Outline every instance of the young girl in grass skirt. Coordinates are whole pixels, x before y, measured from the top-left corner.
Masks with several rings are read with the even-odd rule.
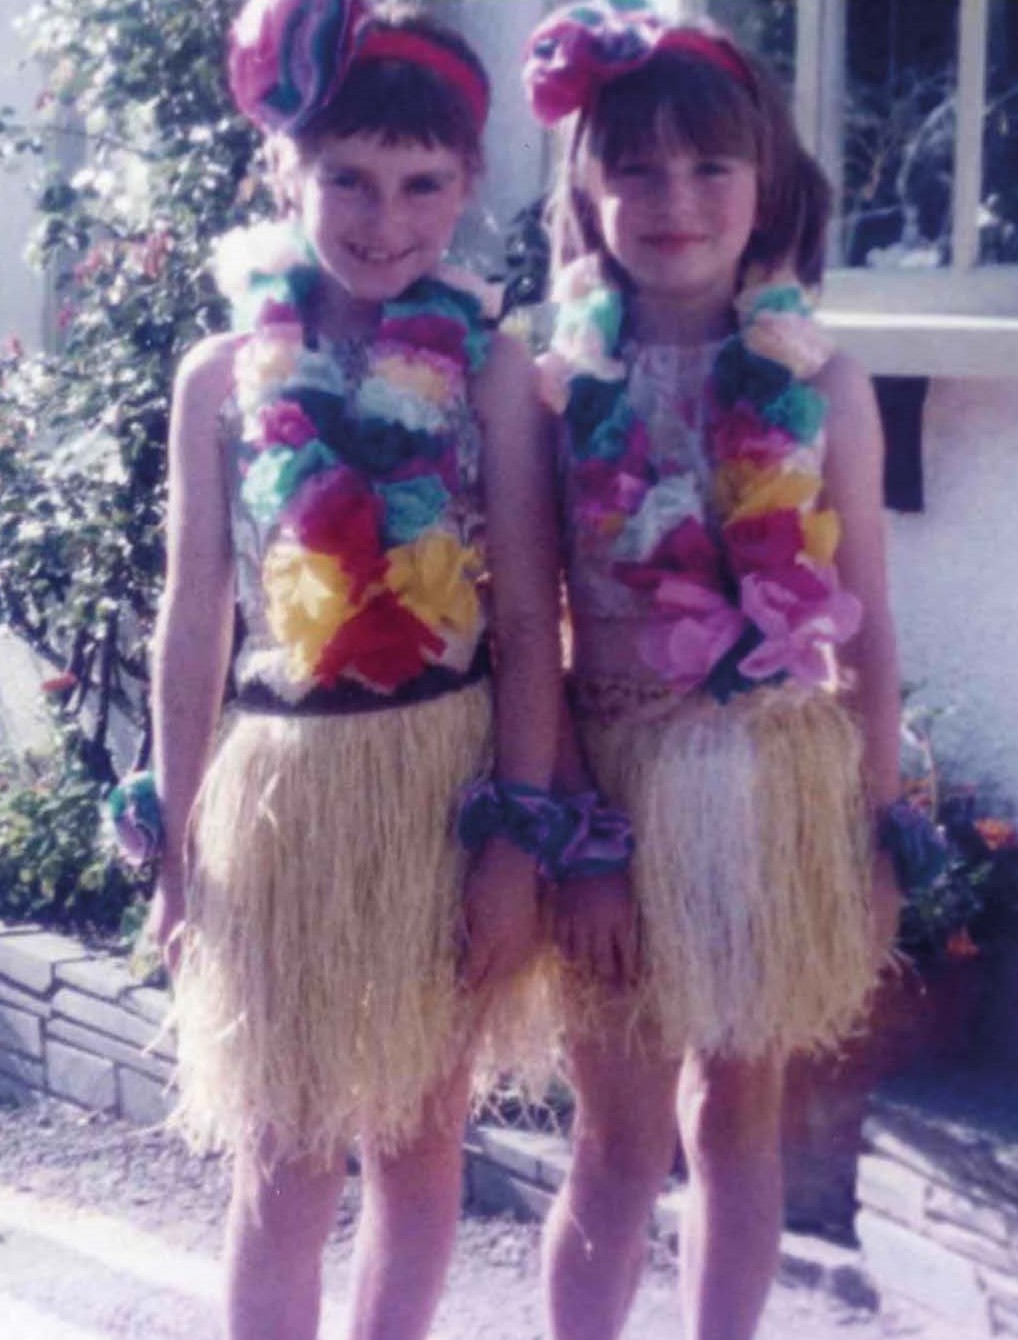
[[[154,699],[163,864],[150,924],[174,967],[181,1096],[176,1119],[194,1141],[236,1154],[227,1251],[229,1336],[308,1340],[318,1332],[321,1248],[332,1223],[351,1140],[359,1138],[365,1194],[351,1296],[351,1336],[424,1336],[447,1262],[459,1206],[460,1145],[474,1057],[501,1017],[526,1033],[521,1003],[537,930],[536,863],[552,859],[562,809],[548,793],[556,733],[557,617],[551,492],[540,453],[534,372],[523,348],[494,332],[466,278],[441,263],[479,168],[489,83],[464,40],[406,5],[367,11],[355,0],[248,0],[232,31],[230,82],[240,108],[266,132],[284,217],[229,237],[218,255],[219,280],[234,306],[235,332],[205,340],[185,357],[176,383],[171,432],[167,586],[155,639]],[[230,664],[237,694],[221,727],[218,712]]]
[[[689,1340],[749,1340],[775,1267],[781,1217],[780,1120],[783,1069],[791,1051],[832,1045],[856,1024],[894,926],[898,891],[871,834],[898,790],[896,655],[885,587],[881,510],[881,437],[869,379],[833,347],[811,317],[805,287],[818,279],[829,195],[818,168],[799,145],[775,80],[711,25],[669,23],[637,0],[557,9],[530,39],[525,77],[537,115],[548,126],[570,117],[553,209],[557,326],[542,368],[546,400],[559,421],[561,491],[573,645],[571,692],[576,737],[566,735],[557,781],[570,788],[594,783],[632,816],[636,845],[630,877],[564,879],[557,893],[557,938],[571,967],[562,980],[570,1072],[577,1092],[574,1165],[548,1220],[546,1263],[551,1332],[558,1340],[609,1340],[620,1333],[639,1275],[650,1204],[673,1160],[677,1118],[690,1176],[681,1229],[681,1281]]]

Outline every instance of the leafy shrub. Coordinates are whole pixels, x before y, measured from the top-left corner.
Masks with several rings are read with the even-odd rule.
[[[55,280],[59,327],[52,350],[30,355],[14,337],[0,353],[0,618],[58,670],[49,692],[60,722],[58,757],[42,773],[19,782],[8,774],[0,800],[0,904],[6,915],[93,917],[107,924],[136,886],[109,866],[97,837],[97,798],[118,775],[108,738],[113,713],[125,714],[137,731],[139,764],[149,751],[146,654],[164,566],[165,444],[173,372],[183,350],[203,335],[226,325],[226,310],[205,269],[211,239],[270,206],[252,170],[257,137],[233,112],[223,80],[225,33],[237,5],[226,0],[194,0],[179,6],[160,0],[39,0],[25,19],[35,53],[50,76],[31,124],[0,108],[0,161],[31,158],[38,164],[37,220],[30,253]]]

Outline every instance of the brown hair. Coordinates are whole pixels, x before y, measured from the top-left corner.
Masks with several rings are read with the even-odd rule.
[[[744,266],[757,262],[769,267],[789,262],[803,283],[818,283],[822,272],[826,227],[830,210],[830,189],[821,168],[800,144],[783,92],[774,75],[763,64],[736,48],[746,67],[746,80],[736,81],[716,65],[685,51],[662,49],[643,67],[606,84],[593,104],[578,115],[550,212],[554,266],[560,267],[580,254],[604,250],[584,181],[591,157],[610,171],[625,157],[657,145],[687,144],[703,155],[721,154],[746,159],[756,167],[758,179],[757,221],[744,257]],[[713,25],[688,25],[727,41]]]
[[[294,138],[299,155],[313,154],[322,137],[330,136],[346,137],[360,133],[376,134],[389,143],[420,143],[430,147],[438,145],[461,154],[470,172],[478,172],[483,165],[481,130],[463,94],[433,70],[411,61],[385,59],[360,62],[355,59],[334,97]],[[393,3],[373,9],[370,27],[424,36],[435,45],[446,48],[475,71],[486,90],[490,80],[479,58],[466,40],[414,4]]]

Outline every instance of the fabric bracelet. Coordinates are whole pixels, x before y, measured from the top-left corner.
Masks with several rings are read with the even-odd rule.
[[[461,797],[457,821],[457,837],[468,850],[477,850],[491,836],[505,837],[520,849],[536,857],[541,874],[555,882],[572,876],[602,874],[627,869],[634,845],[631,824],[623,812],[601,805],[594,791],[561,796],[531,785],[491,779],[468,786]]]
[[[876,836],[878,849],[888,853],[893,864],[897,882],[903,894],[930,886],[943,874],[947,863],[947,847],[945,839],[935,824],[926,814],[904,799],[898,799],[881,810],[878,814]]]
[[[558,854],[555,873],[558,880],[574,877],[624,872],[630,864],[635,845],[632,824],[624,811],[601,803],[596,791],[565,794],[560,800],[575,823],[572,833]]]
[[[152,862],[159,854],[162,848],[164,835],[161,807],[153,772],[134,772],[126,776],[108,795],[106,801],[107,813],[112,824],[115,842],[121,856],[129,864],[139,866]]]
[[[463,846],[472,851],[478,849],[491,837],[502,836],[524,851],[537,857],[540,873],[550,876],[556,865],[558,855],[570,836],[571,817],[550,791],[525,784],[490,779],[468,786],[461,795],[457,823],[457,834]]]

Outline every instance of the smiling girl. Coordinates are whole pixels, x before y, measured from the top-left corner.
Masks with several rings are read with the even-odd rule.
[[[553,515],[537,445],[535,379],[523,348],[492,332],[466,278],[441,269],[454,228],[479,172],[489,84],[475,55],[459,37],[407,6],[364,12],[356,0],[250,0],[233,29],[230,82],[240,108],[265,131],[284,218],[229,237],[219,256],[219,278],[234,307],[237,330],[199,343],[183,361],[176,384],[171,426],[167,580],[154,646],[156,785],[164,829],[161,872],[150,923],[175,972],[181,1096],[177,1120],[199,1144],[225,1144],[236,1156],[227,1248],[229,1337],[309,1340],[318,1333],[321,1251],[334,1217],[351,1140],[359,1138],[365,1197],[352,1286],[350,1336],[411,1339],[426,1333],[448,1257],[459,1204],[460,1143],[478,1034],[523,975],[535,940],[538,830],[508,823],[516,806],[546,804],[556,729],[557,634]],[[493,807],[470,867],[455,834],[455,812],[466,783]],[[230,669],[237,694],[222,724],[219,709]]]
[[[557,893],[558,941],[572,968],[564,977],[570,1072],[578,1094],[572,1168],[548,1220],[545,1265],[554,1340],[615,1340],[638,1283],[651,1203],[673,1161],[677,1124],[690,1175],[681,1224],[680,1276],[688,1340],[750,1340],[774,1273],[782,1214],[780,1135],[784,1067],[792,1051],[832,1045],[855,1024],[895,928],[898,894],[880,841],[898,789],[896,645],[887,602],[881,510],[882,443],[871,385],[860,367],[833,349],[811,316],[806,288],[819,280],[829,192],[817,165],[800,146],[775,78],[710,24],[670,25],[638,0],[597,1],[552,12],[532,37],[525,74],[535,110],[545,125],[572,116],[555,200],[557,325],[544,365],[546,400],[558,419],[562,511],[574,648],[572,694],[577,739],[565,735],[558,780],[572,789],[595,782],[632,816],[637,846],[630,878],[564,879]]]

